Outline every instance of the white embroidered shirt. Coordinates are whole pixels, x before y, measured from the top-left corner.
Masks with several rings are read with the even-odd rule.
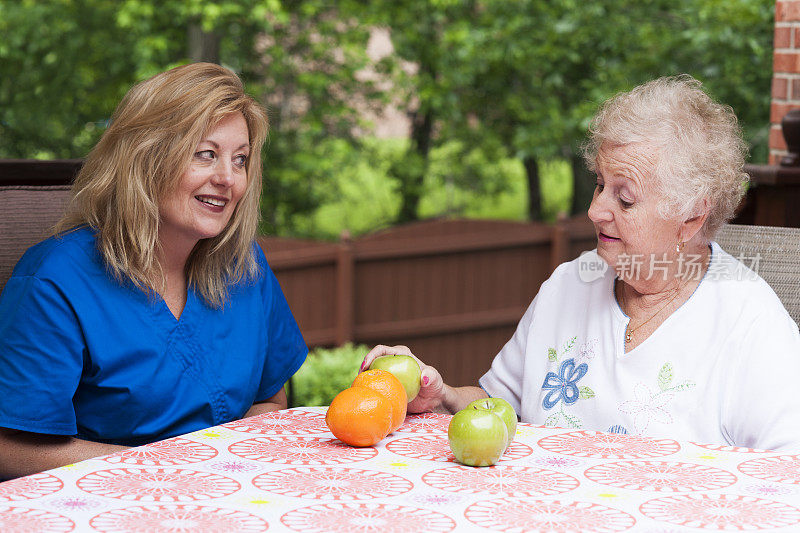
[[[767,283],[713,242],[709,270],[692,296],[660,325],[650,337],[626,354],[624,350],[624,335],[629,320],[613,297],[614,271],[610,268],[593,281],[586,281],[585,257],[560,265],[544,284],[522,318],[515,333],[494,360],[489,371],[479,381],[488,394],[507,399],[527,423],[634,434],[752,448],[800,450],[800,391],[793,380],[800,380],[800,336],[798,328]]]

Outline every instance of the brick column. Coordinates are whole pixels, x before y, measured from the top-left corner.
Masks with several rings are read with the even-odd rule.
[[[771,127],[769,141],[770,154],[769,159],[769,164],[777,164],[782,156],[786,154],[786,146],[780,127],[781,120],[788,111],[800,108],[800,0],[777,0],[776,5],[775,18],[774,51],[772,89],[771,94],[772,98],[770,118]]]

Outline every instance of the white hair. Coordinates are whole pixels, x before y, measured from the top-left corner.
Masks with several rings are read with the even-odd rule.
[[[714,102],[702,89],[699,81],[688,75],[654,79],[627,92],[619,93],[604,103],[592,121],[589,131],[590,138],[584,149],[584,156],[588,167],[594,172],[598,152],[603,145],[625,145],[633,143],[646,143],[657,148],[659,156],[653,176],[662,199],[658,213],[664,218],[680,217],[687,219],[699,213],[704,199],[708,202],[709,213],[703,228],[703,234],[708,241],[712,240],[720,226],[732,218],[744,194],[749,178],[743,169],[748,150],[736,117],[731,107]]]

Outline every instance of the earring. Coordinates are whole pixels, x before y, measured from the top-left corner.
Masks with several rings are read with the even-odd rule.
[[[679,241],[676,246],[676,251],[677,253],[681,253],[685,245],[685,242],[681,241]]]

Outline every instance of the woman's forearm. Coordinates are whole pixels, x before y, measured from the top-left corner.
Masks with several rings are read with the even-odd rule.
[[[248,411],[242,416],[245,418],[258,415],[263,413],[275,411],[288,408],[288,402],[285,387],[279,390],[274,396],[262,402],[254,403]]]
[[[287,407],[276,402],[268,401],[257,403],[253,404],[251,408],[244,414],[242,418],[245,418],[269,412],[277,411],[281,409],[285,409]]]
[[[45,435],[15,430],[0,428],[0,478],[13,478],[32,474],[70,464],[91,458],[111,454],[127,448],[123,446],[93,442],[66,436]]]
[[[486,393],[482,388],[473,386],[453,387],[445,384],[443,389],[442,408],[435,411],[453,414],[465,408],[470,403],[475,400],[488,397]]]

